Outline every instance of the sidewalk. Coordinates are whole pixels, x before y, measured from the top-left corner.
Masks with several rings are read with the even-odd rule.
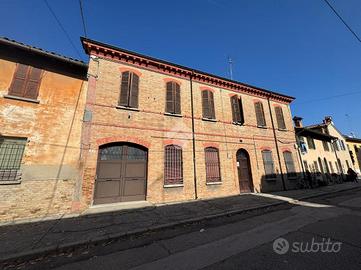
[[[174,204],[167,204],[142,208],[97,214],[85,215],[69,218],[22,224],[0,226],[0,262],[10,259],[50,252],[59,249],[117,238],[128,235],[190,223],[206,219],[210,219],[243,212],[287,203],[287,201],[280,200],[278,196],[286,197],[297,200],[315,197],[337,192],[361,187],[359,183],[345,183],[309,190],[294,190],[274,193],[266,196],[254,194],[247,194],[210,200],[203,200]]]

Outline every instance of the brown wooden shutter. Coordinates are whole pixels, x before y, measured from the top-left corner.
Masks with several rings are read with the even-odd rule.
[[[277,120],[279,130],[280,129],[286,129],[283,113],[282,108],[280,107],[275,107],[276,118]]]
[[[240,111],[240,119],[239,123],[242,124],[244,124],[244,117],[243,108],[241,96],[238,100],[239,107]]]
[[[133,73],[131,73],[131,82],[130,95],[130,99],[129,106],[133,108],[138,108],[138,104],[139,88],[139,76]]]
[[[37,99],[40,83],[41,78],[42,70],[37,68],[32,67],[29,72],[27,81],[24,93],[24,97],[26,98],[33,99]]]
[[[174,83],[175,88],[175,92],[174,97],[175,98],[174,105],[174,113],[177,114],[181,114],[181,100],[180,89],[180,85],[176,83]]]
[[[166,85],[166,112],[171,113],[175,112],[174,111],[174,104],[173,89],[172,82],[168,82]]]
[[[11,86],[8,93],[10,95],[18,96],[23,97],[25,89],[27,74],[29,70],[30,67],[26,65],[20,64],[18,64],[15,72],[14,75]]]
[[[237,122],[236,123],[240,122],[241,119],[240,114],[240,110],[239,106],[238,97],[236,96],[232,96],[231,99],[232,115],[233,122]]]
[[[266,126],[264,113],[263,106],[261,102],[257,102],[253,105],[255,106],[255,110],[257,121],[257,125],[260,126]]]
[[[208,95],[209,104],[209,108],[210,116],[209,114],[210,118],[209,116],[210,119],[215,119],[215,114],[214,101],[214,97],[213,92],[209,91],[207,91],[209,96]]]
[[[206,118],[210,118],[209,115],[210,115],[209,102],[208,96],[208,92],[209,91],[206,90],[202,91],[202,101],[203,117]]]
[[[262,151],[263,163],[264,161],[265,176],[267,179],[271,178],[276,178],[275,172],[274,169],[274,165],[273,161],[272,152],[268,150],[264,150],[266,151]]]
[[[130,79],[130,73],[127,71],[122,73],[121,84],[121,89],[120,94],[119,105],[123,106],[127,106],[129,105],[128,100],[129,102],[129,97]]]

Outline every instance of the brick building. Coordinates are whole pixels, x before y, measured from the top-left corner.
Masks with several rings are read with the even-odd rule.
[[[2,37],[0,43],[0,195],[0,221],[10,221],[16,219],[41,217],[72,212],[77,205],[74,201],[79,201],[80,193],[75,193],[80,186],[79,164],[81,129],[87,85],[86,81],[87,65],[82,62],[13,41]]]
[[[82,134],[82,147],[81,160],[83,167],[82,198],[80,202],[84,209],[93,204],[102,204],[138,200],[145,200],[156,203],[235,195],[243,192],[256,191],[271,191],[296,188],[300,170],[300,161],[295,148],[295,136],[290,108],[292,97],[270,91],[143,55],[92,40],[83,38],[82,41],[85,52],[90,55],[88,75],[88,90]]]

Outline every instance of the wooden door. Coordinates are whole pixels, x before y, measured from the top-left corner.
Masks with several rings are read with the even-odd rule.
[[[248,154],[245,150],[241,149],[237,151],[237,165],[239,182],[240,190],[241,193],[246,192],[253,192],[253,184],[251,171],[249,155]]]

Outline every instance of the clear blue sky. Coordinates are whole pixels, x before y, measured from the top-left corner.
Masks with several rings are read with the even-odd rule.
[[[83,0],[88,37],[117,46],[222,76],[228,76],[227,56],[231,56],[234,62],[234,79],[243,82],[297,97],[292,105],[293,115],[304,117],[305,125],[320,122],[325,115],[332,115],[336,125],[344,134],[354,130],[361,138],[361,45],[330,10],[322,0],[205,0],[159,1],[155,0],[121,1]],[[0,35],[79,59],[78,54],[70,44],[54,19],[43,0],[1,0]],[[87,59],[82,50],[78,37],[84,34],[81,21],[78,0],[47,0],[62,23],[84,60]],[[329,0],[359,35],[361,35],[361,2],[357,0]],[[358,92],[358,93],[336,98],[329,97]]]

